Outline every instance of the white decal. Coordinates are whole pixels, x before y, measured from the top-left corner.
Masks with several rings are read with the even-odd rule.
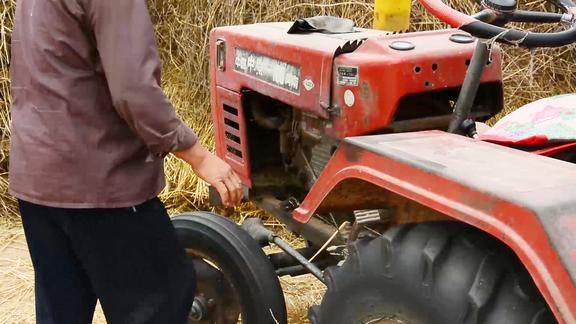
[[[337,84],[341,86],[358,86],[359,82],[359,67],[339,66],[337,68]]]
[[[354,106],[355,102],[355,97],[354,93],[350,90],[346,90],[344,94],[344,101],[347,106],[350,107]]]
[[[261,80],[283,88],[299,95],[300,89],[300,67],[263,55],[251,52],[240,48],[235,48],[235,70],[255,77]]]
[[[314,82],[310,79],[305,79],[303,82],[304,87],[307,91],[311,91],[315,86]]]

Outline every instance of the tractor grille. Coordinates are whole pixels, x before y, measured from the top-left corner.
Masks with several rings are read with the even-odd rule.
[[[311,159],[310,163],[315,175],[318,177],[321,173],[331,158],[333,154],[333,145],[327,143],[323,143],[317,145],[312,148],[312,152]]]
[[[242,131],[242,126],[240,122],[240,118],[238,109],[227,105],[224,105],[223,109],[224,123],[225,146],[228,153],[230,153],[229,156],[239,161],[240,162],[244,162],[244,155],[242,147],[242,141],[241,137]]]

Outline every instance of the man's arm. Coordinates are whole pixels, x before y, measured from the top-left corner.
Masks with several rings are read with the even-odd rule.
[[[154,157],[162,158],[170,152],[189,163],[198,175],[217,189],[226,205],[238,204],[241,199],[242,193],[240,181],[229,165],[212,154],[198,142],[196,134],[179,118],[160,86],[161,70],[161,61],[159,56],[152,23],[149,14],[146,0],[82,0],[86,11],[86,17],[93,31],[115,109],[131,128],[144,142]]]
[[[178,157],[192,166],[196,174],[214,187],[220,194],[223,204],[227,206],[239,204],[243,198],[243,194],[241,180],[229,165],[216,156],[211,153],[204,147],[198,144],[187,150],[173,153]]]

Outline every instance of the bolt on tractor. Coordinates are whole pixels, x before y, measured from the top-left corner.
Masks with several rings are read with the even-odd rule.
[[[306,248],[295,249],[262,225],[259,219],[247,219],[242,226],[206,211],[179,215],[173,220],[180,239],[196,265],[199,286],[190,321],[197,323],[286,323],[287,314],[278,276],[312,274],[328,287],[322,301],[308,312],[312,324],[386,323],[450,323],[523,324],[576,323],[576,95],[572,94],[543,99],[521,108],[489,127],[482,123],[504,110],[501,52],[508,46],[531,48],[564,46],[576,42],[576,5],[570,0],[556,2],[559,13],[518,10],[515,0],[483,0],[481,11],[472,16],[456,11],[439,0],[419,0],[425,9],[455,29],[402,33],[356,28],[350,20],[331,17],[302,18],[295,23],[269,23],[215,28],[210,37],[212,109],[217,153],[241,176],[247,198],[307,241]],[[511,22],[564,24],[561,31],[549,33],[527,32],[506,27]],[[261,248],[272,244],[284,252],[265,254]]]

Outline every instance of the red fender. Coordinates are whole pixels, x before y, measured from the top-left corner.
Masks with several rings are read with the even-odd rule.
[[[576,323],[576,193],[576,165],[504,147],[438,131],[349,138],[343,143],[327,166],[306,198],[293,214],[295,219],[304,223],[308,221],[338,184],[350,179],[361,179],[456,219],[472,225],[494,236],[509,246],[519,257],[526,267],[560,323]]]

